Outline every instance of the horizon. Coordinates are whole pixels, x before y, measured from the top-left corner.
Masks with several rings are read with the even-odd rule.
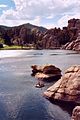
[[[80,19],[80,13],[79,15],[80,7],[80,1],[78,0],[55,0],[57,1],[53,0],[22,0],[0,0],[0,25],[2,25],[10,27],[18,26],[26,23],[30,23],[30,24],[38,26],[48,28],[46,29],[57,27],[57,28],[59,27],[61,28],[68,25],[68,20],[70,19],[74,19],[72,18],[78,19],[76,18]]]
[[[60,26],[56,27],[56,26],[48,28],[40,25],[36,25],[31,23],[23,23],[19,25],[7,26],[9,25],[1,25],[0,23],[0,26],[9,27],[17,27],[22,25],[26,25],[27,24],[32,25],[37,27],[41,27],[47,29],[51,29],[58,28],[63,29],[63,27],[68,27],[66,26],[58,27]],[[75,18],[72,18],[72,19],[76,19]],[[76,18],[77,19],[78,19],[80,18]],[[69,20],[70,20],[70,19],[69,18]],[[67,22],[68,24],[68,21]]]

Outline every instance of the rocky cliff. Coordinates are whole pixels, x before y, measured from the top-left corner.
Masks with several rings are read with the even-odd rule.
[[[36,43],[36,48],[39,49],[55,49],[59,48],[72,50],[76,50],[80,51],[80,19],[72,19],[68,21],[68,25],[67,27],[63,27],[63,29],[58,28],[54,28],[50,29],[45,32],[41,34],[38,34],[37,38],[38,38],[37,42]]]
[[[64,29],[56,28],[48,29],[48,30],[45,28],[32,25],[28,23],[29,24],[26,24],[18,26],[12,27],[0,26],[0,38],[4,39],[5,44],[10,45],[26,45],[30,44],[34,45],[36,49],[54,49],[58,48],[74,50],[79,50],[80,52],[80,19],[72,19],[68,21],[68,26],[64,27],[62,28]]]
[[[67,27],[70,33],[70,37],[71,36],[69,41],[62,47],[63,49],[72,50],[80,51],[80,19],[72,19],[68,21],[68,27]],[[72,32],[71,33],[71,31],[72,31]]]

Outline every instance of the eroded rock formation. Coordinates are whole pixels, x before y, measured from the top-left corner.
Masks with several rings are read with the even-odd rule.
[[[76,50],[80,51],[80,41],[79,37],[80,29],[80,19],[72,19],[68,21],[68,26],[64,27],[62,28],[64,29],[56,28],[48,29],[41,27],[35,26],[28,23],[29,24],[24,24],[19,26],[13,27],[0,26],[0,38],[4,39],[4,43],[8,45],[22,45],[26,46],[30,44],[32,44],[35,48],[36,49],[57,49],[61,48],[65,49]]]
[[[80,51],[80,19],[72,19],[68,21],[68,27],[67,27],[70,35],[70,39],[71,40],[67,41],[67,43],[61,48],[69,50],[73,50]]]
[[[71,101],[75,103],[80,103],[80,65],[76,65],[74,66],[73,66],[66,70],[66,71],[63,77],[57,81],[54,85],[49,88],[48,88],[46,92],[44,92],[45,97],[49,98],[53,100],[67,101]]]
[[[71,42],[66,43],[63,47],[63,49],[72,50],[80,51],[80,33],[78,33],[78,35],[77,39]]]
[[[33,75],[38,79],[45,79],[50,80],[51,77],[52,79],[53,80],[58,80],[61,76],[61,70],[53,65],[47,65],[41,66],[33,65],[32,67],[31,65],[32,71],[32,75]]]

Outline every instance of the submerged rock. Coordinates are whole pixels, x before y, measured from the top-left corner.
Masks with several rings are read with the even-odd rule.
[[[47,65],[41,66],[33,65],[32,67],[31,65],[32,71],[32,75],[33,75],[38,79],[48,79],[52,78],[53,80],[56,79],[59,79],[61,76],[61,70],[53,65]],[[54,79],[53,79],[53,78],[54,78]]]
[[[72,115],[72,119],[70,120],[80,120],[80,106],[76,106],[73,110]]]
[[[40,88],[44,87],[44,84],[40,84],[38,82],[35,86],[36,88]]]
[[[80,65],[77,65],[73,66],[66,70],[66,71],[63,77],[56,82],[55,84],[48,88],[46,92],[44,92],[45,97],[52,99],[50,100],[54,100],[67,101],[76,103],[80,103]]]

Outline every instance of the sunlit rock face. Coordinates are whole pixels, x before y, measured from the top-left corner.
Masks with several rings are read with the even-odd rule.
[[[54,85],[49,88],[48,88],[46,92],[44,92],[45,97],[49,98],[53,100],[67,101],[71,101],[75,103],[80,103],[80,65],[77,65],[73,66],[66,70],[65,74],[62,76],[62,78],[57,81]]]
[[[80,106],[77,106],[73,109],[72,116],[71,120],[80,120]]]
[[[72,50],[80,51],[80,19],[72,19],[68,21],[68,28],[70,36],[70,40],[62,47],[63,49]]]
[[[68,29],[76,27],[74,28],[77,28],[79,31],[80,27],[80,19],[76,19],[75,18],[68,20]]]

